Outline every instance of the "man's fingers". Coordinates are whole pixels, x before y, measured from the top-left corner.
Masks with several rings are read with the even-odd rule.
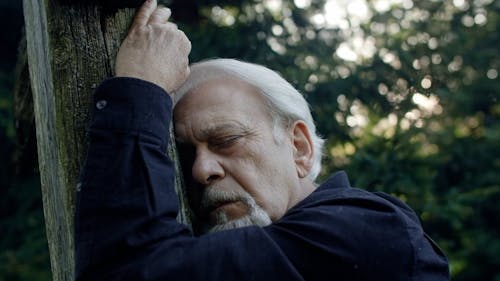
[[[138,10],[133,23],[131,27],[136,28],[144,26],[148,24],[149,19],[156,9],[157,7],[157,0],[146,0],[143,4]]]
[[[167,23],[171,15],[171,10],[168,8],[164,7],[160,7],[156,9],[150,17],[148,23],[149,24],[162,24]]]

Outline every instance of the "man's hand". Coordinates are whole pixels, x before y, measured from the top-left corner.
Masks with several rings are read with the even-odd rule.
[[[188,56],[191,49],[191,44],[189,40],[183,32],[177,29],[176,25],[168,21],[171,14],[170,9],[163,7],[157,7],[157,0],[146,0],[142,6],[138,11],[130,30],[127,36],[120,47],[116,60],[115,71],[117,77],[122,76],[138,78],[154,83],[160,86],[172,95],[175,90],[186,80],[189,74],[189,63]]]

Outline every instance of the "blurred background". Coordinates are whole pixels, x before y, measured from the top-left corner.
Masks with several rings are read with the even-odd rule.
[[[173,10],[174,20],[193,42],[192,61],[216,57],[232,57],[263,64],[279,72],[302,92],[310,103],[319,131],[327,139],[322,180],[335,170],[347,170],[354,186],[371,190],[384,191],[399,197],[415,209],[428,233],[436,240],[449,257],[453,280],[500,281],[500,80],[498,74],[500,67],[500,0],[235,0],[162,1]],[[0,55],[0,241],[0,280],[50,280],[51,276],[41,200],[33,122],[29,114],[19,114],[23,107],[15,98],[17,50],[23,27],[22,6],[20,0],[1,0],[0,7]]]

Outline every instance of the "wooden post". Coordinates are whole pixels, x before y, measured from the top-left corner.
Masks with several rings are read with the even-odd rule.
[[[46,228],[52,267],[53,280],[73,280],[74,264],[73,226],[74,198],[78,175],[84,160],[86,149],[85,134],[93,91],[104,79],[112,76],[115,56],[121,42],[127,31],[136,10],[131,8],[103,7],[92,1],[23,0],[29,68],[34,105],[38,153]],[[183,207],[180,217],[180,221],[187,222],[187,208]],[[181,191],[180,184],[181,180],[179,175],[176,188]],[[186,206],[183,198],[181,206]],[[171,152],[175,154],[175,147]]]

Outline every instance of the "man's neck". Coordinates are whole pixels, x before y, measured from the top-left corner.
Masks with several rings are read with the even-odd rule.
[[[296,190],[294,195],[292,199],[289,203],[289,209],[293,207],[310,195],[317,187],[317,185],[312,181],[308,178],[302,178],[300,179],[299,180],[300,184],[298,189]]]

